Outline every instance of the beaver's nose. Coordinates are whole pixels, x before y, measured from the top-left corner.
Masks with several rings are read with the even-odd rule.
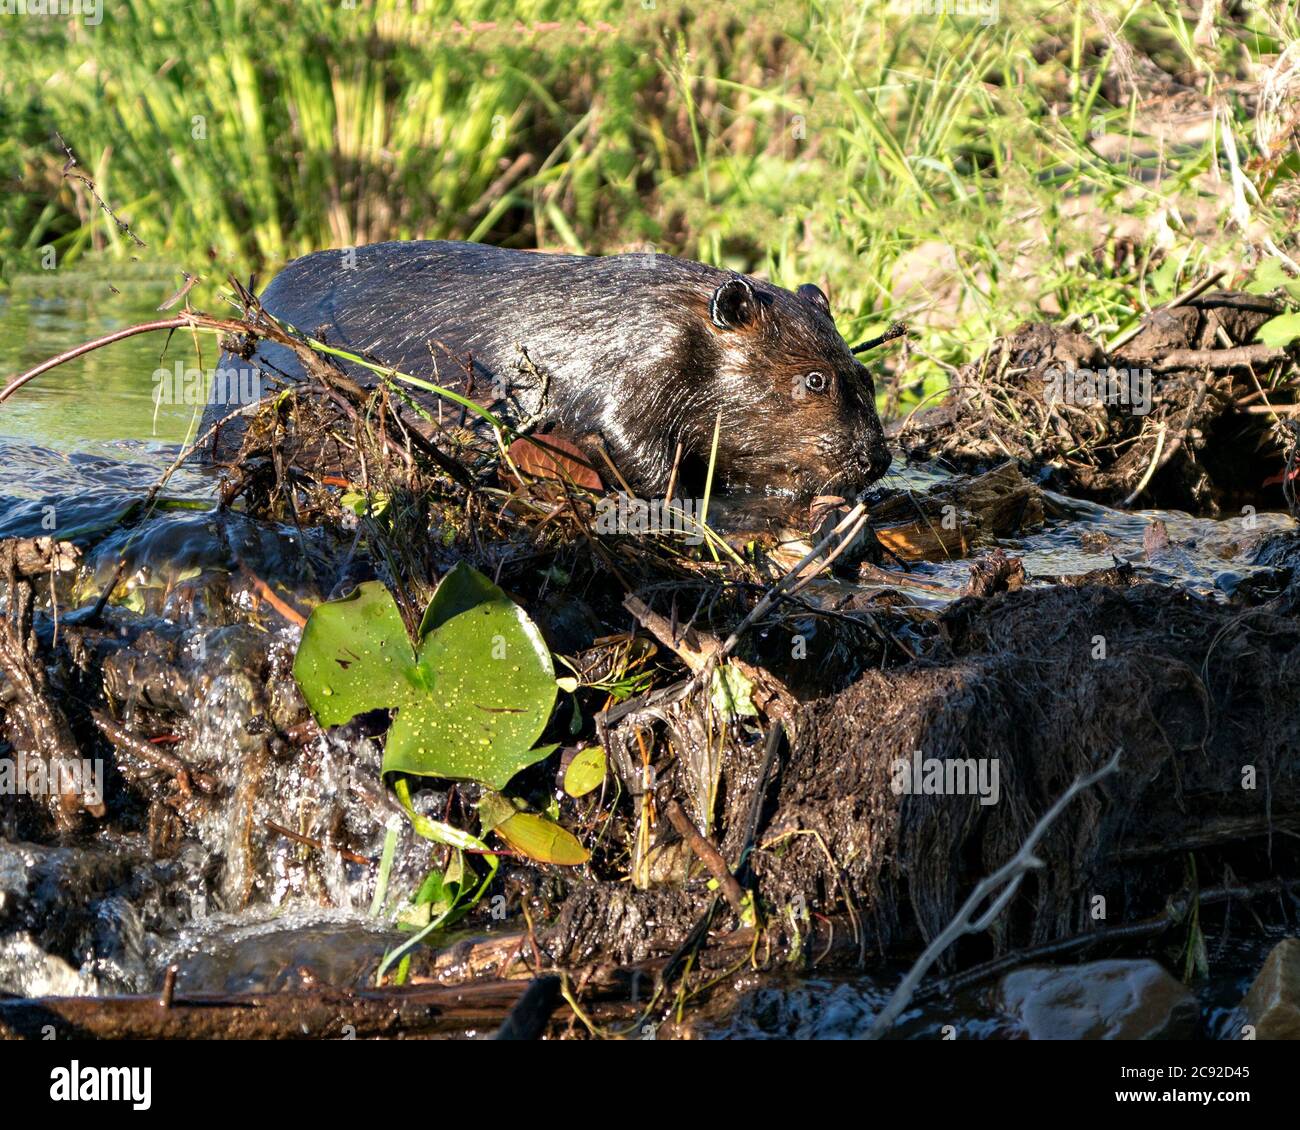
[[[892,464],[892,455],[882,439],[869,443],[861,449],[857,464],[864,485],[870,485],[884,476]]]

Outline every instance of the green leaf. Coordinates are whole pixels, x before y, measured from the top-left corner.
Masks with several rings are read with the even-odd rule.
[[[563,827],[544,815],[518,810],[510,800],[497,794],[487,793],[480,801],[478,809],[485,836],[489,830],[498,836],[512,849],[522,855],[540,862],[568,866],[581,865],[589,860],[590,854],[575,837]]]
[[[410,797],[408,779],[399,777],[394,783],[394,792],[405,811],[415,832],[423,838],[459,849],[466,849],[488,851],[487,845],[476,837],[452,825],[430,818],[416,811]]]
[[[443,924],[448,926],[470,908],[457,906],[471,889],[476,878],[474,871],[467,865],[463,851],[458,849],[451,852],[446,868],[431,870],[399,917],[402,924],[423,928],[436,916],[443,919]],[[462,914],[452,918],[452,912],[459,908]]]
[[[577,753],[566,768],[564,778],[564,789],[571,797],[579,798],[593,791],[603,783],[606,773],[606,757],[603,749],[599,746],[592,746]]]
[[[1272,348],[1286,348],[1300,337],[1300,313],[1291,313],[1272,318],[1259,327],[1255,339]]]
[[[343,492],[338,501],[342,507],[349,510],[358,516],[366,516],[379,517],[387,510],[389,502],[388,496],[382,492],[369,496],[362,492],[352,490]]]
[[[1300,280],[1289,275],[1277,258],[1269,258],[1260,262],[1244,288],[1249,294],[1269,294],[1281,288],[1292,298],[1300,299]]]
[[[415,935],[384,956],[376,975],[376,984],[382,984],[386,971],[396,962],[400,963],[396,983],[404,983],[409,962],[409,953],[435,931],[454,924],[479,902],[496,875],[499,865],[497,856],[490,854],[484,857],[490,870],[471,894],[473,871],[465,865],[460,852],[456,852],[444,875],[431,874],[417,895],[415,915],[410,924],[422,926]],[[430,901],[421,904],[418,899],[427,893]]]
[[[294,663],[293,673],[318,723],[328,726],[344,724],[359,714],[378,708],[399,706],[413,696],[409,683],[414,677],[416,658],[395,600],[381,582],[365,582],[343,598],[319,604],[310,615]]]
[[[732,664],[725,663],[714,670],[711,691],[711,699],[714,707],[720,714],[734,714],[738,716],[756,716],[758,712],[752,701],[753,684],[751,680]]]
[[[418,652],[412,648],[395,601],[380,582],[367,582],[343,599],[319,605],[311,614],[295,659],[294,674],[316,718],[323,725],[339,725],[366,711],[385,708],[398,711],[387,738],[382,772],[478,781],[500,790],[521,769],[547,756],[552,749],[534,749],[554,706],[557,690],[550,654],[535,624],[496,586],[468,566],[459,565],[447,575],[425,614]]]
[[[423,616],[418,633],[421,639],[454,617],[479,605],[504,598],[502,591],[480,572],[458,561],[443,577]]]
[[[1148,284],[1157,297],[1163,299],[1173,295],[1177,282],[1181,264],[1177,259],[1171,256],[1155,270],[1148,274]]]
[[[500,599],[452,617],[422,640],[418,669],[427,673],[428,693],[419,693],[399,713],[387,738],[382,772],[480,781],[500,790],[519,771],[548,755],[555,748],[533,749],[552,712],[557,691],[549,653],[537,629],[521,610],[497,590]]]

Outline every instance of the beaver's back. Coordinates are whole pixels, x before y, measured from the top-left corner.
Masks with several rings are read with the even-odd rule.
[[[578,418],[608,392],[600,379],[633,363],[653,367],[655,357],[680,348],[680,335],[706,315],[710,294],[729,273],[697,263],[652,253],[597,257],[507,250],[480,244],[415,240],[317,252],[291,262],[271,282],[260,298],[268,313],[327,344],[421,378],[464,389],[467,365],[471,365],[476,389],[509,388],[521,411],[538,410],[536,382],[521,352],[551,382],[557,418]],[[220,364],[227,378],[216,383],[202,423],[204,431],[235,407],[225,391],[260,386],[247,375],[231,380],[230,369],[262,368],[268,377],[303,378],[303,368],[290,350],[263,341],[249,361],[223,354]],[[361,385],[374,385],[375,373],[350,361],[338,362]],[[262,394],[272,386],[260,381]]]

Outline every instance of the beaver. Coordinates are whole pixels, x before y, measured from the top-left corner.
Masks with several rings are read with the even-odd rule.
[[[654,251],[597,257],[522,251],[462,242],[401,241],[313,253],[289,263],[269,284],[260,301],[274,317],[337,348],[461,392],[472,385],[476,400],[518,421],[545,422],[589,449],[602,444],[630,486],[647,497],[661,494],[668,485],[678,444],[683,448],[678,485],[699,488],[721,412],[714,486],[732,494],[775,493],[804,501],[816,495],[856,493],[882,476],[891,465],[869,375],[836,329],[827,296],[811,283],[790,291],[755,278]],[[259,374],[301,380],[304,371],[284,346],[261,341],[246,359],[223,354],[221,390],[270,390]],[[215,380],[203,422],[204,433],[239,404],[239,396],[218,395]],[[374,372],[342,360],[347,375],[362,385],[374,385]]]

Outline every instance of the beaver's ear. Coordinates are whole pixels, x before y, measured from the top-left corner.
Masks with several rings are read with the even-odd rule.
[[[810,283],[800,284],[797,291],[798,296],[810,302],[822,311],[833,321],[833,316],[827,295],[816,285]]]
[[[757,297],[751,284],[744,278],[736,276],[725,281],[715,290],[710,303],[710,316],[715,325],[723,329],[738,329],[755,321],[758,315],[758,304]]]

